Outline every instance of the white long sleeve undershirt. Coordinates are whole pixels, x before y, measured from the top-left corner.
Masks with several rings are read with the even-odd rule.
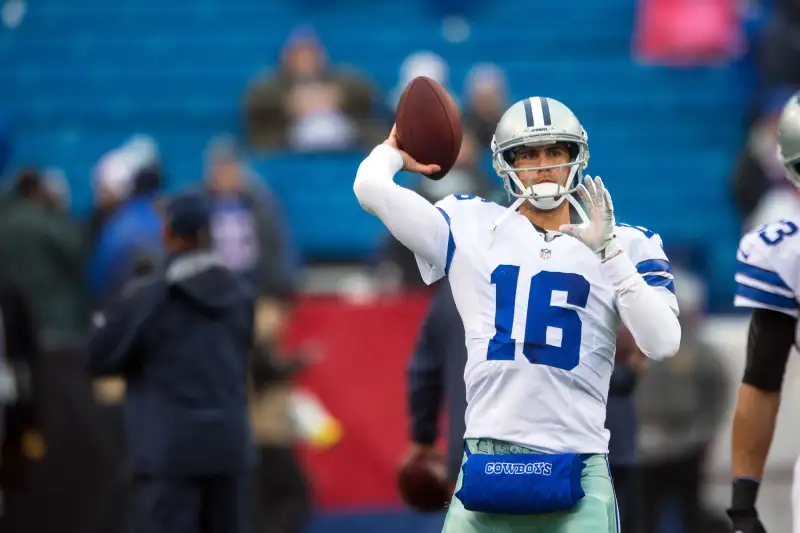
[[[622,321],[631,333],[639,348],[649,359],[658,360],[670,357],[678,351],[681,338],[681,329],[676,312],[671,306],[665,289],[658,289],[647,284],[636,268],[627,253],[623,252],[601,264],[601,270],[607,279],[614,284],[617,309]]]
[[[403,164],[402,157],[396,150],[387,145],[378,145],[361,164],[358,170],[354,186],[354,191],[362,207],[379,218],[389,230],[403,245],[436,268],[444,269],[446,260],[446,252],[450,231],[448,223],[440,211],[427,200],[415,192],[396,184],[393,180],[395,174],[401,170]]]

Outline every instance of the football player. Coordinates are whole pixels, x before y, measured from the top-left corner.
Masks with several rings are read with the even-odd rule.
[[[609,381],[614,366],[615,336],[620,317],[645,355],[656,360],[672,356],[679,348],[680,334],[673,278],[659,236],[646,228],[616,225],[610,196],[600,178],[581,177],[589,158],[587,136],[575,114],[563,104],[547,97],[532,97],[513,104],[499,120],[492,144],[493,160],[509,194],[518,199],[509,209],[475,196],[452,195],[432,205],[413,192],[394,183],[393,176],[400,170],[430,174],[439,170],[436,165],[422,164],[399,149],[395,131],[360,164],[353,189],[362,207],[379,217],[396,238],[415,253],[422,277],[429,284],[447,275],[465,329],[468,358],[465,370],[467,401],[464,464],[442,531],[449,533],[543,531],[555,533],[617,533],[619,518],[607,461],[609,433],[604,427]],[[584,214],[582,224],[570,224],[569,204]],[[574,196],[579,196],[586,208],[585,213]]]
[[[753,309],[750,322],[745,373],[739,390],[732,431],[732,464],[733,486],[731,507],[728,511],[737,533],[765,533],[765,528],[760,522],[755,506],[760,483],[773,436],[780,400],[782,382],[790,350],[796,341],[798,309],[797,295],[800,290],[800,216],[763,226],[747,234],[742,238],[737,254],[736,293],[734,305]],[[786,176],[794,186],[800,188],[800,93],[793,96],[785,106],[779,120],[779,158],[786,170]],[[799,462],[795,467],[793,499],[795,533],[800,532],[800,495],[798,473],[800,466]]]

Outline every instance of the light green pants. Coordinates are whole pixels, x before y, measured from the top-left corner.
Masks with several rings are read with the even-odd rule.
[[[454,496],[447,513],[442,533],[619,533],[618,511],[607,460],[605,455],[593,455],[586,461],[581,480],[585,495],[571,510],[541,515],[510,515],[481,513],[466,510],[458,499]],[[536,452],[526,448],[488,439],[468,439],[467,444],[471,452],[498,455]],[[463,471],[456,485],[456,492],[461,488]]]

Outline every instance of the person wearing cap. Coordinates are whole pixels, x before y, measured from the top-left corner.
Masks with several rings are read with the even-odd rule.
[[[126,441],[138,502],[138,531],[179,533],[200,531],[233,533],[245,530],[249,502],[248,475],[254,465],[255,455],[249,424],[246,385],[249,354],[253,344],[254,298],[246,282],[226,268],[212,249],[209,234],[210,207],[207,197],[198,193],[179,196],[166,203],[163,239],[167,257],[165,268],[129,282],[107,311],[95,315],[88,343],[87,367],[94,376],[122,376],[126,380],[125,423]]]

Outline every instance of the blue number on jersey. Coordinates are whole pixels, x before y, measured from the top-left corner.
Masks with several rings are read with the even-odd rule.
[[[469,200],[478,198],[479,199],[483,202],[490,203],[490,200],[480,198],[474,195],[454,194],[453,196],[458,200]]]
[[[531,278],[525,329],[525,335],[522,352],[531,363],[545,365],[569,371],[579,365],[582,322],[576,310],[551,305],[553,290],[566,292],[566,304],[580,308],[586,307],[590,290],[590,283],[580,274],[542,271]],[[511,336],[514,319],[515,303],[520,266],[500,265],[492,272],[491,283],[496,286],[496,304],[495,323],[496,333],[490,341],[487,356],[487,360],[514,360],[515,341]],[[560,331],[560,347],[546,343],[548,328],[552,328],[555,335]]]
[[[792,236],[798,232],[798,227],[793,222],[783,220],[776,224],[762,227],[763,228],[758,232],[760,237],[767,246],[774,246],[778,244],[786,237]],[[776,235],[772,236],[767,231],[773,229],[774,229]],[[778,224],[784,225],[779,228]]]
[[[628,224],[622,223],[617,223],[616,226],[629,228],[634,229],[643,233],[648,240],[656,234],[654,232],[642,227],[634,226]]]

